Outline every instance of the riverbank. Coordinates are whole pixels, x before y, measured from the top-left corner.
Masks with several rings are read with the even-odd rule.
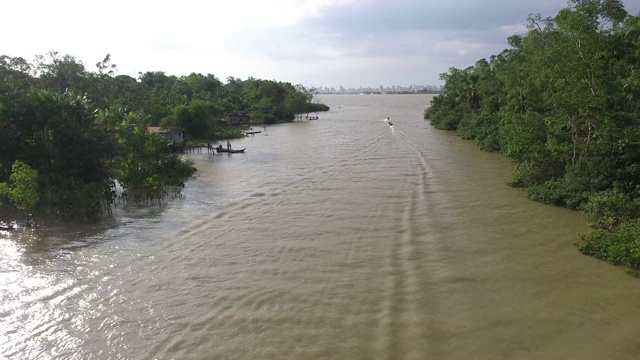
[[[640,98],[628,84],[635,83],[637,74],[631,70],[640,59],[640,53],[630,53],[626,50],[637,47],[632,39],[622,35],[634,31],[640,18],[627,14],[621,3],[601,8],[597,2],[577,2],[544,22],[532,14],[526,23],[530,31],[524,36],[514,35],[508,39],[510,47],[497,55],[477,61],[475,65],[464,69],[451,68],[443,77],[446,82],[441,95],[436,96],[424,116],[438,129],[453,130],[463,138],[475,140],[481,149],[502,153],[517,165],[510,185],[526,190],[528,198],[536,201],[580,211],[596,230],[582,237],[578,250],[614,264],[627,266],[632,274],[640,267],[640,247],[635,239],[640,238],[640,159],[638,152],[640,141],[640,127],[636,121],[640,108]],[[621,57],[600,55],[605,54],[629,54]]]

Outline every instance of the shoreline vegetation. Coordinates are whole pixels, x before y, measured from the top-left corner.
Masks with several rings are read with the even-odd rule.
[[[526,190],[529,199],[580,211],[595,231],[582,236],[576,244],[581,252],[627,268],[627,272],[636,275],[640,265],[640,92],[640,17],[628,15],[620,0],[572,0],[555,17],[543,18],[539,15],[530,15],[526,24],[528,31],[525,35],[508,37],[509,48],[466,69],[451,68],[440,77],[446,83],[441,94],[435,97],[425,112],[425,117],[435,128],[456,131],[462,138],[475,140],[482,150],[502,152],[518,166],[509,185]]]
[[[313,101],[313,89],[288,83],[250,78],[243,80],[231,77],[224,83],[211,74],[204,75],[197,73],[179,77],[159,72],[138,73],[138,78],[117,74],[117,69],[109,54],[90,71],[73,56],[51,51],[46,56],[38,55],[32,64],[20,57],[0,56],[0,226],[35,215],[44,218],[73,220],[94,219],[103,214],[109,214],[117,202],[158,203],[167,195],[179,196],[186,182],[196,171],[193,162],[172,152],[167,140],[147,129],[153,126],[169,130],[180,129],[185,135],[185,142],[192,139],[205,139],[210,142],[244,136],[241,128],[229,125],[228,117],[241,114],[249,117],[251,125],[275,124],[294,120],[297,114],[328,111],[330,107]]]

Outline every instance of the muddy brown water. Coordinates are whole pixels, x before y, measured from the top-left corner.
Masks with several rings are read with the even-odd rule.
[[[231,142],[234,148],[248,148],[244,154],[191,154],[199,173],[188,182],[181,198],[167,199],[161,206],[119,206],[112,217],[94,224],[68,225],[0,233],[0,354],[8,359],[530,359],[636,359],[640,357],[640,282],[620,269],[579,253],[573,244],[589,229],[579,213],[530,202],[522,191],[507,186],[513,166],[501,155],[478,151],[474,143],[433,128],[421,117],[432,95],[326,95],[318,98],[332,108],[317,119],[259,128],[260,134]]]

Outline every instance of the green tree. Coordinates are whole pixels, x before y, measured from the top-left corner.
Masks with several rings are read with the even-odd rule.
[[[172,113],[174,107],[188,104],[188,99],[187,95],[174,91],[174,88],[179,81],[178,77],[166,75],[164,72],[147,72],[140,75],[140,87],[142,90],[142,96],[138,99],[141,105],[135,108],[140,109],[151,118],[151,124],[157,126],[161,121]]]
[[[113,179],[117,180],[126,190],[127,198],[137,201],[158,201],[169,192],[176,193],[184,186],[184,182],[195,172],[192,161],[180,159],[177,154],[173,153],[163,138],[147,131],[148,119],[142,112],[127,112],[121,108],[99,111],[97,115],[97,122],[114,136],[118,145],[109,163],[110,167],[114,169]]]
[[[20,210],[25,211],[30,211],[34,209],[37,204],[39,199],[38,182],[38,172],[18,160],[12,165],[12,172],[9,185],[5,184],[4,189],[0,189],[0,196],[3,192],[6,194],[13,205]]]
[[[219,121],[223,114],[221,109],[213,103],[205,100],[196,99],[190,102],[189,105],[178,105],[173,109],[173,113],[162,121],[160,125],[164,128],[171,129],[179,128],[183,129],[187,132],[188,136],[197,139],[209,139],[218,127],[220,126]]]
[[[56,51],[51,51],[45,56],[40,55],[36,57],[36,70],[39,75],[39,79],[42,87],[48,90],[56,90],[60,92],[72,91],[74,90],[78,91],[82,89],[87,75],[87,72],[83,63],[79,61],[73,56],[67,54],[63,55]]]

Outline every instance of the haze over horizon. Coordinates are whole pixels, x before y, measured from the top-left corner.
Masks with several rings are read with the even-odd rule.
[[[507,37],[527,31],[524,25],[529,14],[540,13],[543,17],[554,16],[568,4],[566,0],[541,0],[534,3],[503,0],[454,0],[445,2],[430,0],[406,0],[395,2],[380,0],[236,0],[232,2],[120,0],[109,2],[70,0],[51,1],[39,0],[23,0],[4,4],[5,15],[0,30],[6,35],[2,41],[2,54],[33,61],[34,57],[53,51],[74,56],[90,70],[109,53],[120,74],[136,77],[139,72],[159,71],[178,76],[192,73],[213,74],[224,82],[229,77],[244,79],[250,77],[288,82],[308,86],[346,88],[443,84],[438,75],[452,67],[464,68],[508,48]],[[640,12],[640,0],[622,1],[627,11],[634,15]]]

